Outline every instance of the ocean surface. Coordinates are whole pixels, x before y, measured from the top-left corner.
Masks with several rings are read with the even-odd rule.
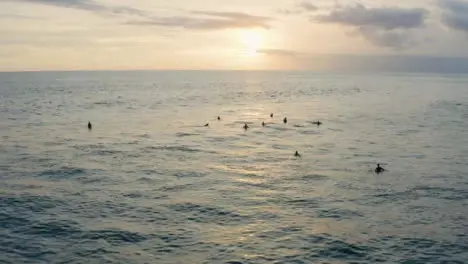
[[[340,74],[297,72],[143,72],[90,72],[0,73],[0,263],[265,263],[468,263],[468,75],[386,74]],[[388,170],[381,174],[373,173],[377,162]],[[318,120],[324,123],[319,127],[311,123]],[[88,131],[87,122],[92,121],[93,129]],[[245,131],[242,127],[245,122],[251,127]],[[303,157],[293,157],[296,149]]]

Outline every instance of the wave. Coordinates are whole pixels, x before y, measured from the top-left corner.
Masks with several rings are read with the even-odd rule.
[[[82,168],[74,167],[69,167],[65,166],[55,169],[51,169],[45,170],[39,173],[38,176],[41,177],[45,177],[49,179],[61,179],[72,178],[72,177],[85,175],[87,174],[87,170]]]
[[[240,224],[242,221],[247,219],[247,217],[226,209],[210,206],[192,203],[179,203],[177,204],[173,204],[166,206],[171,210],[181,213],[188,214],[187,219],[191,221],[197,222],[210,223],[216,223],[221,225]]]

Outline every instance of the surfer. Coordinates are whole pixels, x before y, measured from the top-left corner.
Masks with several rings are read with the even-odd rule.
[[[379,165],[381,164],[377,164],[377,167],[375,168],[375,172],[378,173],[384,172],[386,170]]]

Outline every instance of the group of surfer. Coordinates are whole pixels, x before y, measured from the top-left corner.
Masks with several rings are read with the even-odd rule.
[[[317,124],[315,125],[319,126],[323,123],[320,121],[316,121],[318,122],[312,122],[312,124]],[[246,130],[250,128],[246,122],[243,127]],[[285,124],[287,124],[288,120],[287,117],[284,117],[283,122]],[[266,126],[266,124],[263,120],[261,124],[263,127]],[[221,118],[219,115],[217,118],[218,122],[219,120],[220,122]],[[270,117],[273,118],[274,114],[272,113],[271,112]],[[209,125],[209,123],[207,123],[203,126],[208,127]]]
[[[379,165],[381,164],[377,164],[377,166],[374,171],[377,173],[381,173],[385,171],[386,170]],[[313,122],[311,123],[314,124],[318,126],[322,125],[322,122],[318,120],[319,121]],[[297,157],[302,157],[296,149],[294,156]],[[250,128],[249,127],[247,123],[245,123],[243,127],[245,131],[246,130]],[[88,122],[88,129],[91,130],[92,130],[92,126],[91,122]],[[288,122],[287,117],[284,117],[283,122],[285,125]],[[266,126],[266,125],[264,121],[263,120],[261,124],[263,127]],[[272,113],[271,112],[270,117],[273,118],[274,114]],[[218,116],[217,119],[219,121],[222,119],[220,118],[222,117]],[[209,123],[207,123],[203,126],[208,127],[209,125]]]

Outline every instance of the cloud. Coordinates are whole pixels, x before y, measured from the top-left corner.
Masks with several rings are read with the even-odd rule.
[[[412,46],[417,45],[417,41],[413,39],[411,34],[405,31],[399,31],[395,30],[389,31],[376,30],[372,28],[368,27],[362,27],[357,30],[359,34],[374,45],[396,49],[404,49]]]
[[[398,49],[405,48],[416,43],[412,38],[409,30],[424,27],[427,14],[427,10],[420,8],[400,8],[396,7],[368,8],[361,4],[357,4],[353,6],[338,7],[327,14],[318,15],[311,18],[311,21],[323,23],[330,23],[337,24],[353,28],[355,33],[357,33],[375,45]]]
[[[298,6],[303,9],[307,11],[317,11],[318,9],[319,8],[315,5],[307,1],[303,1],[299,3]]]
[[[278,10],[279,13],[285,15],[290,15],[301,14],[305,12],[314,12],[320,9],[315,5],[307,1],[302,1],[296,3],[294,8],[288,9],[282,9]]]
[[[468,32],[468,2],[459,0],[439,0],[439,5],[443,10],[442,20],[446,26],[452,29],[461,31]]]
[[[373,27],[387,30],[391,30],[401,28],[409,29],[410,28],[417,28],[423,26],[427,10],[420,8],[405,9],[401,8],[367,8],[361,4],[355,4],[357,5],[336,9],[326,15],[319,15],[315,17],[318,22],[334,23],[351,26],[362,27]]]
[[[268,28],[270,27],[268,23],[273,19],[269,17],[249,15],[245,13],[231,12],[195,11],[190,13],[196,16],[184,16],[162,17],[153,17],[140,20],[130,21],[126,24],[135,25],[151,25],[156,26],[180,28],[200,30],[216,30],[234,28]]]
[[[65,8],[69,8],[82,10],[94,12],[98,13],[107,14],[124,15],[122,14],[131,15],[143,16],[147,14],[141,10],[129,7],[121,6],[108,6],[100,4],[92,0],[16,0],[12,2],[18,2],[37,4],[47,5]],[[8,2],[13,0],[0,0],[2,2]]]
[[[128,25],[153,26],[180,28],[199,30],[217,30],[233,28],[269,28],[269,23],[272,19],[268,17],[251,15],[246,13],[234,12],[194,11],[186,15],[179,16],[165,17],[155,16],[155,15],[136,8],[121,6],[111,6],[103,5],[93,0],[14,0],[14,2],[18,2],[38,4],[89,11],[103,15],[129,16],[137,17],[132,20],[124,23]],[[13,0],[0,0],[1,3]]]
[[[44,20],[44,18],[32,16],[27,16],[18,14],[14,14],[0,13],[0,19],[14,19],[31,20]]]
[[[257,53],[274,56],[294,57],[305,55],[302,53],[290,50],[278,49],[260,49],[256,51],[258,52]]]

